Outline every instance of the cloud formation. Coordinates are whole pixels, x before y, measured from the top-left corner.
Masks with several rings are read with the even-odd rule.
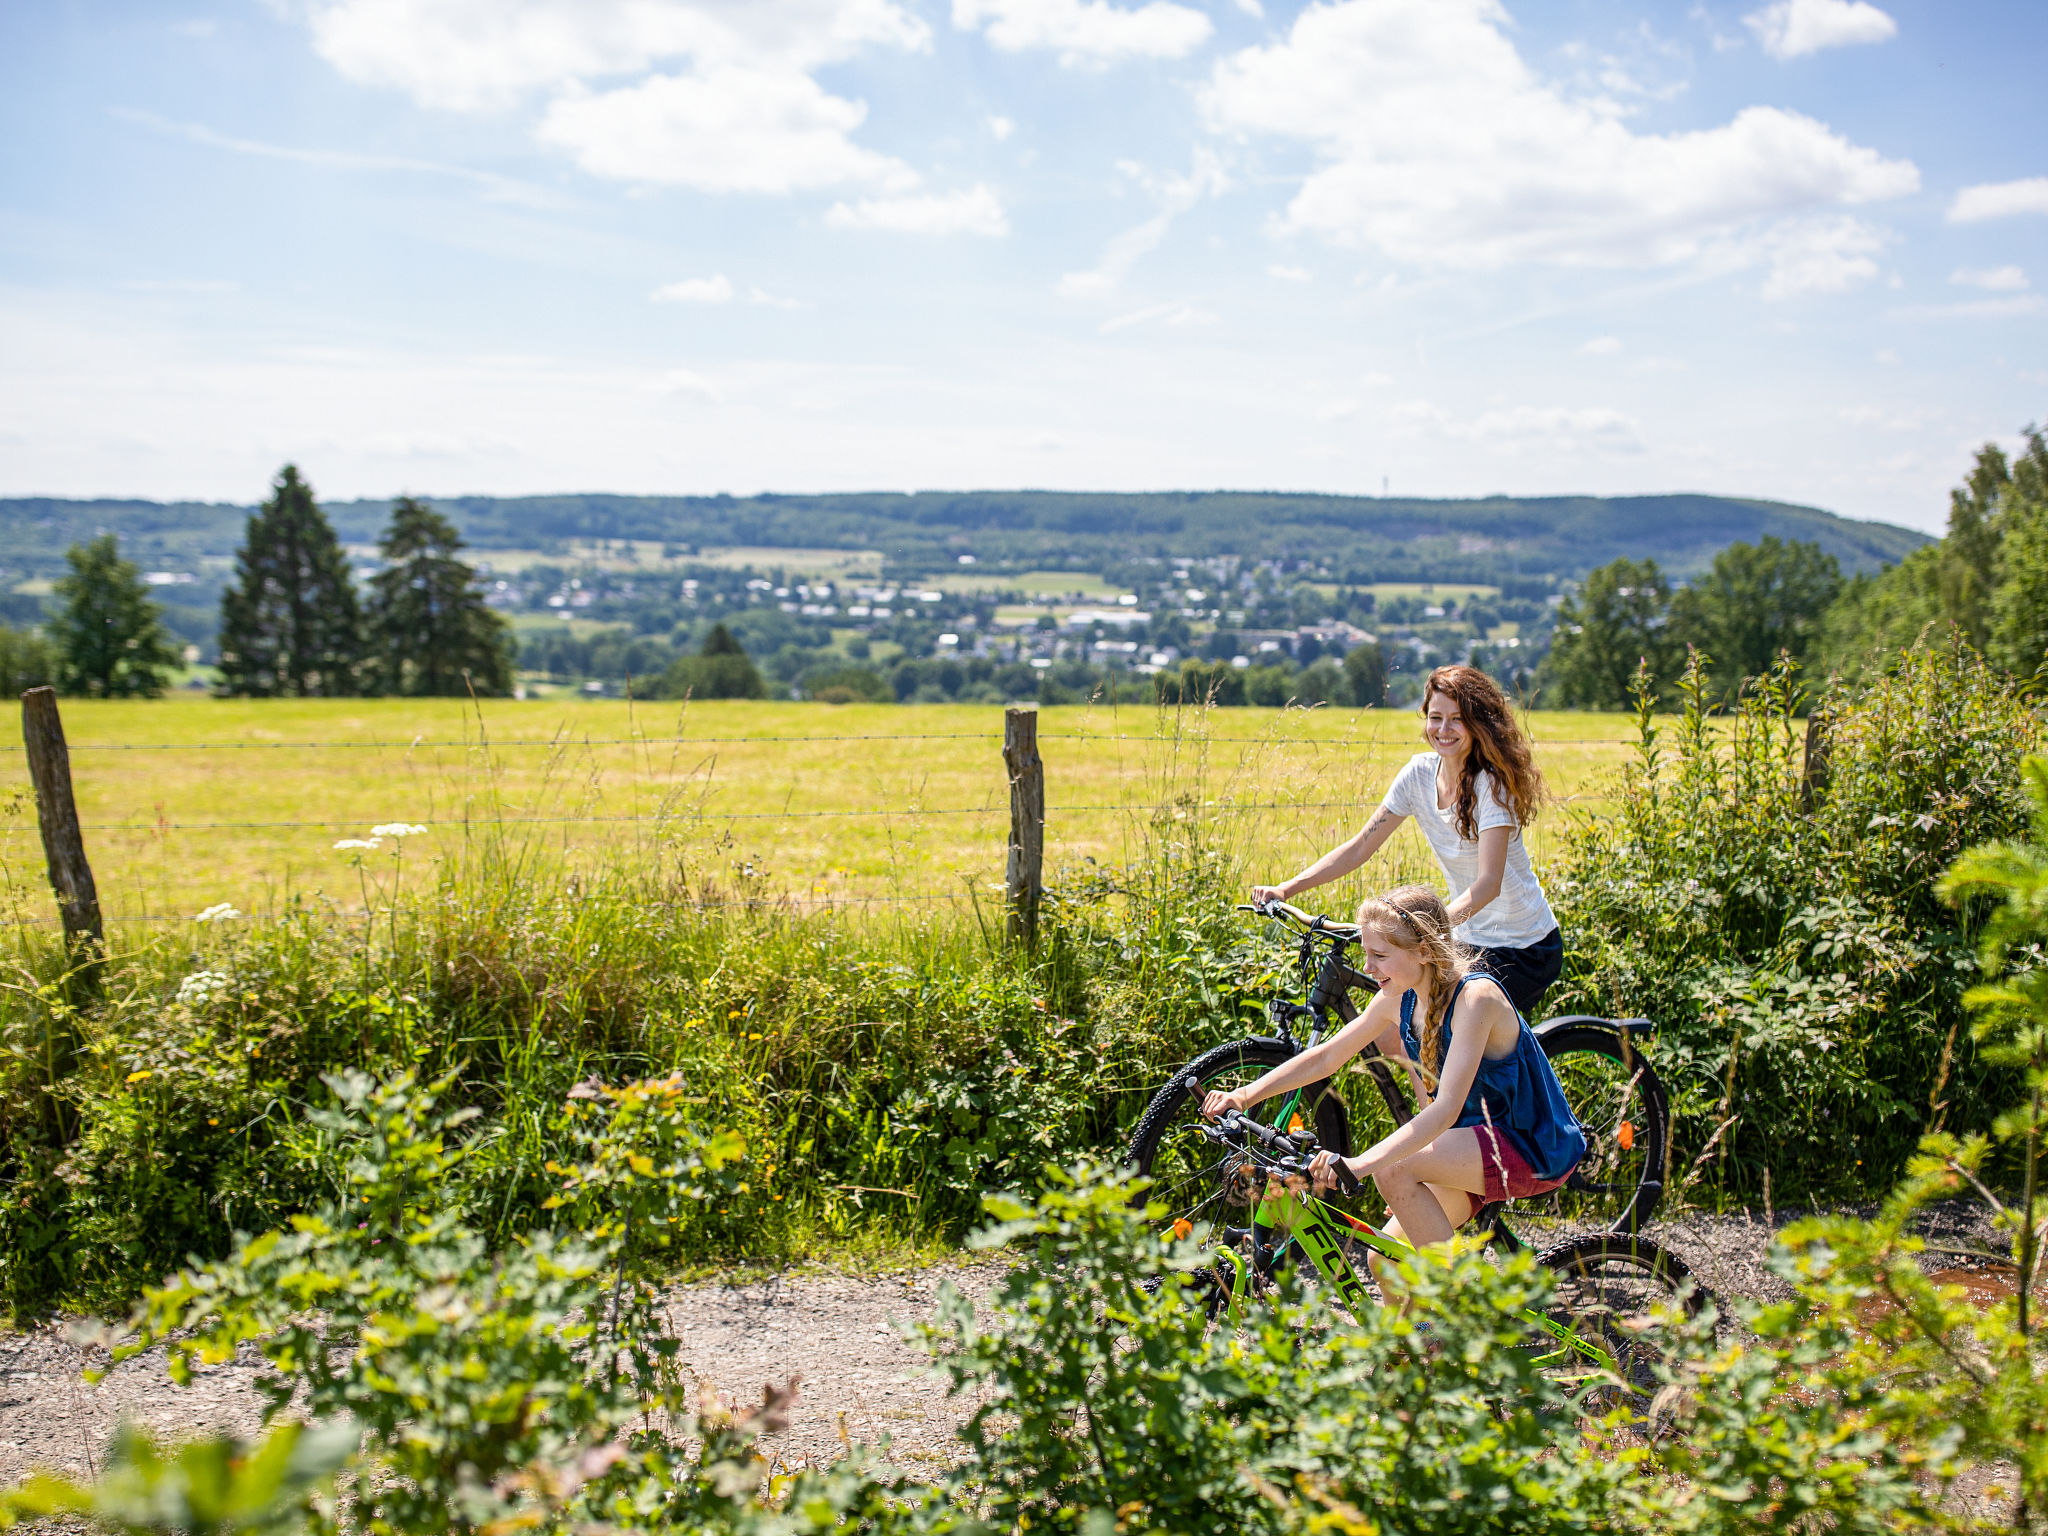
[[[470,113],[503,112],[546,98],[536,131],[541,141],[564,150],[593,176],[717,192],[783,193],[856,184],[905,191],[919,180],[910,166],[853,142],[867,106],[832,94],[814,79],[815,71],[875,46],[915,51],[930,47],[929,27],[893,0],[391,0],[313,0],[307,12],[316,50],[344,76],[359,83],[397,88],[427,107]]]
[[[926,235],[968,234],[996,239],[1009,233],[1008,219],[996,194],[984,184],[954,192],[893,196],[836,203],[826,214],[826,223],[833,228],[885,231]]]
[[[1948,222],[1971,223],[2019,215],[2048,212],[2048,176],[1999,183],[1979,184],[1962,189],[1954,199],[1947,213]]]
[[[1053,50],[1068,66],[1097,67],[1128,58],[1181,58],[1205,43],[1214,28],[1203,11],[1159,0],[1129,10],[1100,0],[953,0],[952,19],[963,30],[983,29],[990,44],[1003,51]]]
[[[1987,269],[1957,269],[1948,280],[1953,284],[1974,287],[1993,292],[2024,292],[2030,285],[2024,271],[2016,265],[2009,264]]]
[[[1890,15],[1865,0],[1778,0],[1743,18],[1767,53],[1778,60],[1790,60],[1834,47],[1881,43],[1895,36],[1898,28]]]
[[[1507,35],[1508,15],[1497,0],[1342,0],[1305,9],[1283,40],[1235,53],[1217,64],[1202,96],[1211,121],[1222,132],[1292,139],[1310,145],[1319,161],[1284,212],[1279,226],[1424,267],[1490,270],[1533,261],[1595,267],[1750,264],[1774,255],[1770,231],[1785,220],[1905,195],[1920,184],[1916,167],[1858,146],[1808,116],[1772,107],[1749,107],[1721,127],[1663,135],[1635,133],[1610,101],[1569,97],[1530,70]],[[1831,233],[1849,242],[1837,272],[1862,271],[1870,236],[1837,223]],[[1800,254],[1811,259],[1822,231],[1809,227]]]
[[[709,277],[683,280],[664,285],[654,290],[650,297],[654,303],[722,304],[730,302],[734,295],[733,284],[722,274],[715,274]]]
[[[1096,298],[1112,293],[1136,263],[1161,243],[1175,219],[1195,206],[1203,197],[1222,193],[1230,185],[1221,161],[1212,153],[1198,150],[1189,174],[1178,177],[1155,178],[1138,165],[1124,162],[1119,169],[1145,187],[1158,201],[1158,210],[1152,217],[1110,238],[1095,269],[1066,273],[1057,284],[1057,293],[1068,298]]]

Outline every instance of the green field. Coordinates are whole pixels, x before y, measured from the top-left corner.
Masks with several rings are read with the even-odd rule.
[[[659,864],[710,900],[742,890],[810,904],[963,898],[1000,880],[1008,818],[1000,707],[496,700],[476,708],[450,700],[229,701],[187,698],[145,702],[64,701],[78,801],[105,908],[114,919],[183,919],[220,901],[257,915],[317,895],[351,912],[398,879],[413,888],[441,861],[486,837],[539,861],[588,868]],[[1420,738],[1408,712],[1221,710],[1205,714],[1079,706],[1042,710],[1040,731],[1047,776],[1047,866],[1126,860],[1145,840],[1136,835],[1162,804],[1217,820],[1275,874],[1285,874],[1356,826]],[[1620,717],[1546,712],[1529,720],[1550,783],[1570,803],[1587,804],[1625,753]],[[0,741],[16,793],[0,802],[0,882],[22,920],[43,922],[51,912],[15,718]],[[428,834],[384,845],[357,864],[333,843],[391,821],[425,825]],[[1425,850],[1409,830],[1375,878],[1426,874]],[[1539,859],[1563,817],[1555,810],[1531,831]]]

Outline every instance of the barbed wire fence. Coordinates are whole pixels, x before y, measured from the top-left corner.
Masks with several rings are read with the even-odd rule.
[[[84,866],[83,834],[339,831],[360,827],[361,818],[209,820],[118,820],[53,826],[43,807],[71,800],[68,757],[75,754],[302,752],[423,751],[582,750],[592,748],[661,748],[986,742],[1014,749],[1020,729],[1030,741],[1095,745],[1308,747],[1335,753],[1381,746],[1348,737],[1306,735],[1084,731],[1036,732],[1036,709],[1010,709],[1004,731],[874,732],[719,735],[577,735],[559,732],[545,737],[495,737],[484,731],[458,739],[425,737],[64,743],[58,726],[55,760],[48,765],[30,761],[45,849],[54,871],[60,861]],[[1012,816],[1004,891],[1008,906],[1034,906],[1042,886],[1042,833],[1053,818],[1110,815],[1159,816],[1188,808],[1182,801],[1045,804],[1041,779],[1035,814],[1040,838],[1024,837],[1017,777],[1008,773],[1010,803],[931,806],[912,799],[898,805],[774,811],[720,810],[699,805],[682,814],[661,809],[550,815],[488,813],[419,817],[410,824],[429,829],[603,826],[667,826],[685,818],[707,825]],[[688,902],[661,902],[656,905],[707,911],[794,904],[814,909],[901,907],[972,900],[966,890],[937,890],[912,894],[875,895],[838,891]],[[1227,794],[1202,802],[1201,809],[1224,813],[1367,811],[1377,797],[1242,799]],[[1539,748],[1625,748],[1635,744],[1623,737],[1537,738]],[[135,913],[119,915],[119,923],[192,923],[197,915]],[[1015,852],[1022,841],[1039,843],[1041,855],[1020,868]],[[58,902],[69,931],[78,902],[59,893]],[[28,738],[0,745],[0,754],[30,752]],[[54,720],[54,698],[44,707]]]

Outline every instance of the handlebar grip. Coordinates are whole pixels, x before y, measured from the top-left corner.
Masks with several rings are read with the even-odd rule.
[[[1337,1187],[1342,1194],[1348,1198],[1354,1198],[1360,1195],[1364,1189],[1362,1183],[1345,1162],[1339,1158],[1334,1165],[1334,1170]]]

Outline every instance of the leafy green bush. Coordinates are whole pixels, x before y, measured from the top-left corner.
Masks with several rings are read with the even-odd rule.
[[[2039,719],[1966,645],[1915,646],[1891,673],[1857,689],[1829,689],[1812,709],[1826,751],[1805,752],[1792,673],[1783,666],[1747,694],[1729,720],[1712,719],[1705,659],[1695,654],[1684,678],[1685,711],[1674,728],[1654,724],[1642,685],[1637,758],[1624,775],[1612,813],[1575,817],[1547,883],[1568,937],[1566,971],[1550,999],[1553,1008],[1656,1020],[1658,1070],[1672,1090],[1682,1149],[1709,1159],[1697,1172],[1731,1198],[1758,1194],[1767,1175],[1784,1198],[1857,1197],[1896,1178],[1928,1128],[1984,1129],[2001,1094],[1998,1073],[1964,1033],[1964,994],[1976,976],[1969,907],[1953,911],[1936,899],[1934,879],[1963,849],[2021,826],[2020,756],[2039,739]]]
[[[1211,1327],[1190,1276],[1208,1260],[1199,1243],[1161,1239],[1124,1178],[1078,1169],[1050,1180],[1038,1198],[990,1197],[998,1223],[975,1238],[984,1247],[1026,1240],[1030,1253],[1002,1282],[984,1319],[952,1292],[923,1334],[956,1389],[981,1399],[962,1432],[972,1455],[951,1482],[957,1498],[1009,1529],[1135,1532],[1377,1530],[1556,1532],[1611,1528],[1628,1512],[1635,1453],[1598,1454],[1582,1439],[1577,1384],[1540,1371],[1521,1311],[1544,1304],[1549,1278],[1525,1253],[1495,1265],[1468,1246],[1424,1253],[1402,1269],[1409,1310],[1374,1310],[1353,1328],[1295,1302],[1260,1312],[1242,1333]]]

